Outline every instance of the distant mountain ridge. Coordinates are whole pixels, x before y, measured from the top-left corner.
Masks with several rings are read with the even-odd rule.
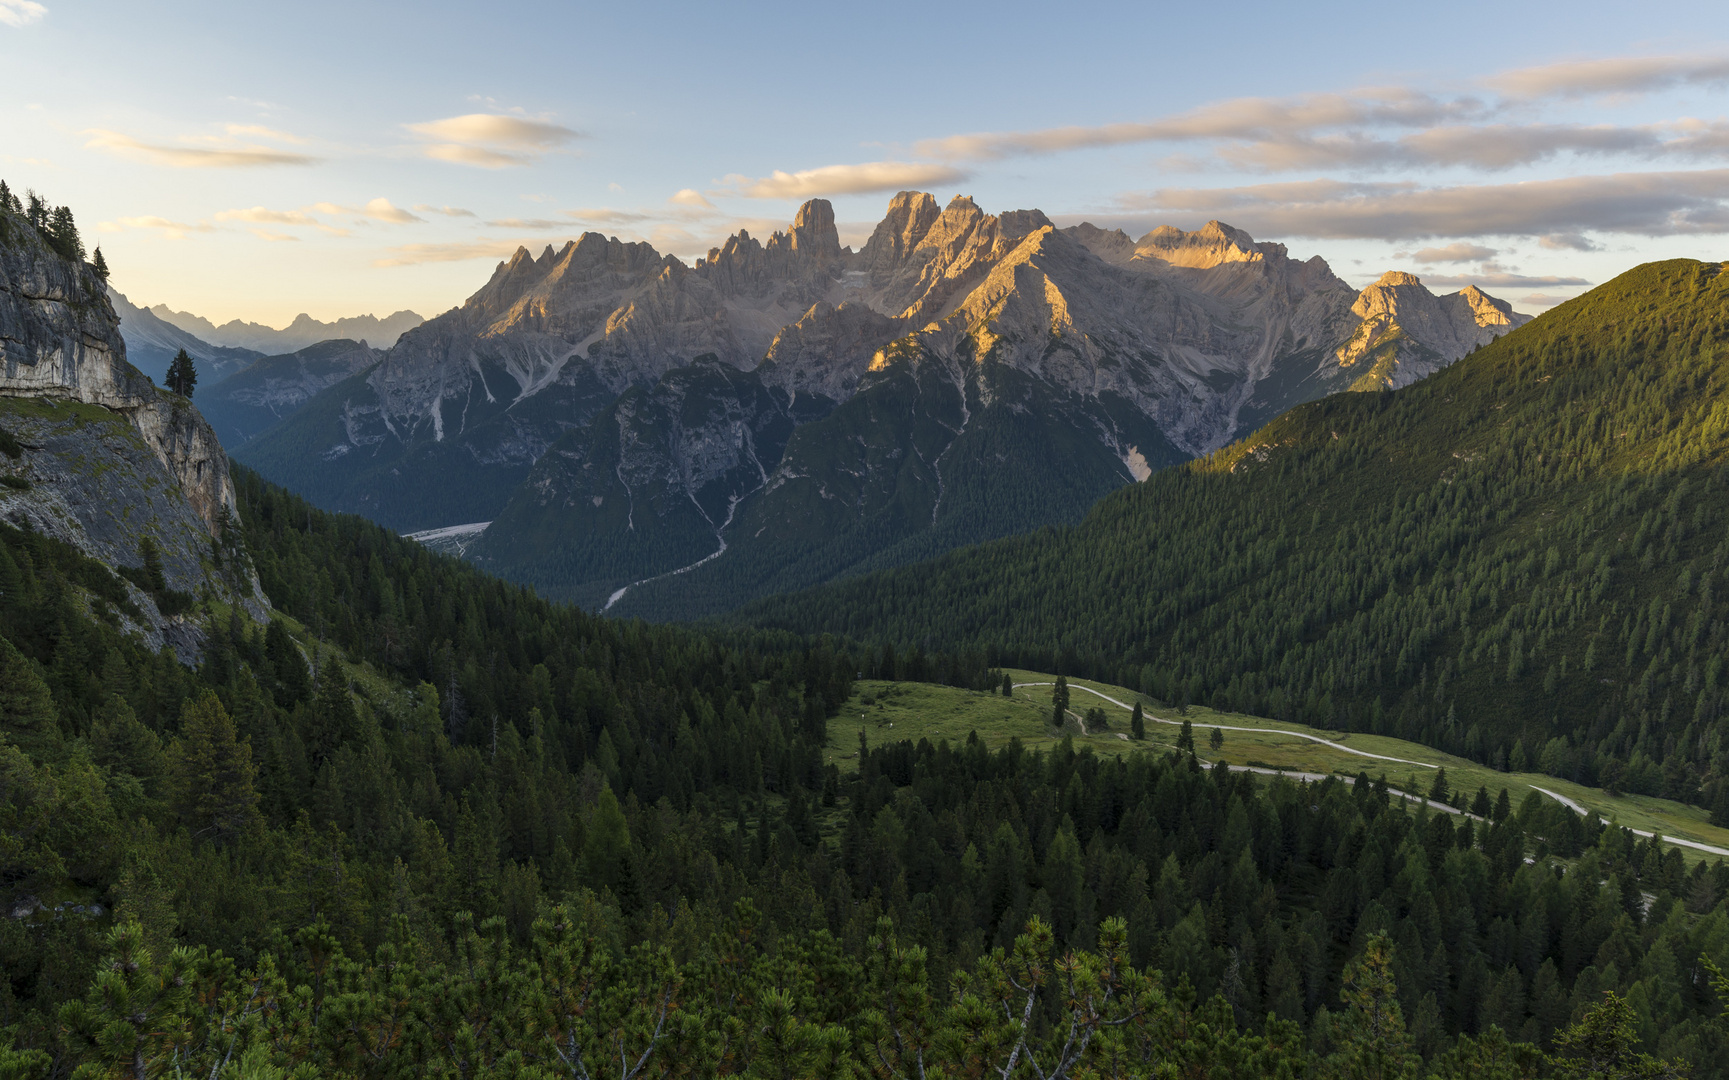
[[[378,363],[386,353],[356,341],[341,339],[320,342],[287,355],[259,358],[198,394],[200,408],[227,448],[236,447],[294,413],[320,391]]]
[[[111,286],[106,291],[118,317],[131,362],[158,383],[164,381],[168,365],[179,351],[184,350],[194,359],[202,382],[209,384],[220,380],[240,370],[263,354],[249,349],[217,346],[174,324],[164,321],[148,309],[139,308]]]
[[[247,349],[262,355],[286,355],[323,341],[344,339],[367,342],[371,347],[389,349],[404,332],[422,324],[425,320],[413,311],[401,310],[382,318],[369,314],[323,322],[301,312],[290,325],[280,330],[257,323],[232,320],[218,326],[206,318],[185,312],[178,312],[159,302],[147,310],[156,318],[215,346]]]
[[[1085,225],[1060,230],[1036,209],[989,215],[964,196],[941,208],[928,193],[900,192],[862,251],[841,247],[828,202],[814,199],[765,243],[742,232],[692,264],[594,233],[536,256],[520,248],[467,303],[408,332],[375,369],[333,387],[241,452],[252,465],[331,508],[361,512],[405,531],[493,520],[468,555],[493,570],[571,599],[659,617],[719,610],[758,595],[1045,524],[1075,520],[1105,492],[1217,447],[1296,403],[1343,389],[1406,385],[1527,320],[1478,291],[1437,298],[1408,275],[1390,275],[1365,290],[1350,289],[1319,257],[1303,261],[1217,221],[1191,233],[1165,226],[1138,240]]]

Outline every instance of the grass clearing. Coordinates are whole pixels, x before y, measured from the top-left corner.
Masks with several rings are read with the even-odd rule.
[[[1386,736],[1332,731],[1191,705],[1188,712],[1198,756],[1207,761],[1317,774],[1386,776],[1389,785],[1421,796],[1432,788],[1437,768],[1445,768],[1450,789],[1470,793],[1485,787],[1493,799],[1505,788],[1515,808],[1538,786],[1568,797],[1615,824],[1729,849],[1729,830],[1709,824],[1707,811],[1673,801],[1641,795],[1615,795],[1556,777],[1533,773],[1508,773],[1422,745]],[[844,770],[855,769],[860,730],[872,745],[923,738],[960,745],[975,731],[988,747],[998,748],[1017,736],[1028,749],[1049,750],[1066,734],[1050,725],[1051,687],[1020,684],[1055,682],[1051,674],[1007,668],[1017,687],[1012,697],[930,684],[860,681],[837,717],[829,720],[826,759]],[[1090,707],[1103,707],[1111,725],[1110,732],[1073,736],[1077,748],[1088,747],[1101,754],[1122,754],[1139,749],[1174,750],[1183,718],[1171,709],[1158,708],[1136,691],[1090,680],[1071,678],[1070,712],[1084,714]],[[1131,706],[1140,700],[1147,718],[1145,741],[1127,741],[1131,712],[1089,692],[1089,688]],[[1208,744],[1209,727],[1252,729],[1222,731],[1224,742],[1216,752]],[[1714,857],[1682,846],[1689,860]],[[1341,749],[1299,737],[1305,735],[1339,744]],[[1352,750],[1416,764],[1360,756]]]

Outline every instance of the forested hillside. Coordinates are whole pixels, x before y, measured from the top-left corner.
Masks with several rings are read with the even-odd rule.
[[[1293,410],[1243,442],[1104,499],[1078,528],[1051,529],[749,607],[742,622],[940,648],[979,647],[996,663],[1087,674],[1140,688],[1172,704],[1188,701],[1340,728],[1396,734],[1501,766],[1535,769],[1589,783],[1703,802],[1729,814],[1729,748],[1723,744],[1724,666],[1729,624],[1729,280],[1716,265],[1680,260],[1637,268],[1417,384],[1394,392],[1337,395]]]
[[[354,518],[331,517],[242,473],[245,544],[274,603],[312,634],[204,610],[217,635],[199,671],[141,651],[78,601],[107,587],[106,568],[29,534],[8,531],[0,566],[0,706],[4,711],[0,950],[0,1062],[9,1076],[322,1075],[630,1075],[871,1076],[960,1075],[1057,1073],[1066,1054],[1105,1075],[1356,1075],[1360,1068],[1533,1076],[1546,1047],[1573,1061],[1584,1041],[1684,1058],[1712,1076],[1728,1061],[1708,960],[1729,964],[1729,872],[1534,801],[1517,809],[1475,795],[1481,820],[1407,811],[1372,783],[1303,785],[1198,768],[1187,756],[991,753],[978,743],[861,746],[854,773],[819,767],[823,720],[845,699],[854,663],[875,676],[970,670],[954,657],[851,655],[824,643],[721,641],[558,609]]]

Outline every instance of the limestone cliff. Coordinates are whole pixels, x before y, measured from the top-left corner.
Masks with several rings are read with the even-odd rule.
[[[219,533],[222,510],[234,511],[235,497],[226,455],[211,428],[188,402],[158,388],[128,363],[116,316],[104,283],[91,266],[59,257],[23,219],[5,214],[5,235],[0,237],[0,349],[4,355],[4,369],[0,373],[0,396],[60,398],[101,406],[127,417],[178,483],[212,537]]]
[[[228,530],[236,508],[227,458],[212,429],[189,402],[159,389],[128,363],[116,316],[101,279],[90,266],[60,257],[20,218],[0,213],[0,343],[5,365],[0,374],[0,425],[19,445],[15,456],[0,461],[7,482],[0,490],[0,520],[61,539],[113,567],[139,566],[146,538],[160,551],[168,591],[193,597],[208,588],[259,617],[266,609],[255,578]],[[153,597],[131,588],[144,621],[134,628],[155,646],[170,645],[186,662],[196,661],[203,633],[178,614],[164,614]]]

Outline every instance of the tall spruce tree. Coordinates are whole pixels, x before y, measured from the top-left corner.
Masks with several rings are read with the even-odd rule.
[[[37,759],[54,756],[61,745],[57,711],[50,690],[30,660],[24,656],[5,637],[0,637],[0,737],[17,745],[28,754]]]
[[[190,399],[193,395],[197,381],[197,374],[194,361],[184,349],[180,349],[171,362],[166,374],[166,386],[172,392],[186,398]]]
[[[181,718],[181,735],[175,746],[170,772],[173,808],[194,836],[225,843],[239,836],[256,820],[258,797],[255,782],[255,769],[250,745],[239,738],[233,722],[213,690],[207,690],[184,706]]]

